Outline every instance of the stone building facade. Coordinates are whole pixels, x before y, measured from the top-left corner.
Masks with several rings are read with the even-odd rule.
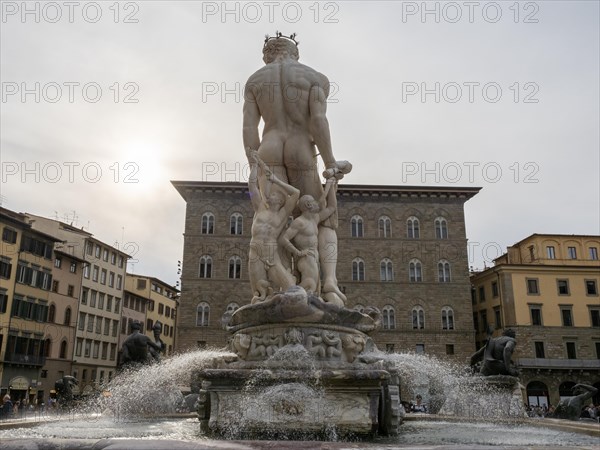
[[[475,349],[472,317],[464,211],[464,203],[478,192],[480,188],[456,188],[349,185],[338,186],[338,208],[339,212],[337,277],[340,288],[348,297],[348,308],[378,307],[383,313],[383,328],[372,335],[379,348],[389,351],[426,353],[463,362]],[[221,321],[223,314],[249,302],[251,297],[247,271],[248,249],[253,212],[246,184],[221,182],[185,182],[174,181],[173,185],[187,202],[185,226],[181,300],[178,313],[176,349],[180,351],[200,347],[224,347],[230,334],[223,329]]]
[[[600,388],[600,262],[598,254],[600,247],[600,236],[534,234],[507,248],[507,253],[496,259],[493,267],[472,275],[473,320],[477,331],[477,347],[483,345],[487,336],[487,328],[493,329],[493,335],[499,335],[504,327],[516,330],[517,344],[514,359],[521,373],[522,384],[527,388],[528,403],[535,405],[550,404],[556,405],[561,398],[573,395],[571,388],[578,383],[593,385]],[[595,403],[600,402],[600,396],[596,396]]]

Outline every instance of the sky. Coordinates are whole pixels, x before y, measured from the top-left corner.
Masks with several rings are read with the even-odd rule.
[[[297,33],[301,61],[328,76],[332,87],[327,109],[335,158],[351,161],[355,169],[342,182],[354,184],[482,187],[482,191],[464,205],[471,267],[482,268],[513,244],[534,233],[600,234],[600,182],[599,1],[478,2],[345,1],[341,2],[174,2],[152,1],[120,2],[1,2],[0,40],[0,116],[1,202],[5,208],[59,219],[90,231],[94,236],[133,255],[128,271],[153,276],[173,285],[178,281],[177,262],[182,259],[185,203],[169,180],[247,182],[247,165],[241,138],[243,87],[249,76],[261,66],[264,34]]]

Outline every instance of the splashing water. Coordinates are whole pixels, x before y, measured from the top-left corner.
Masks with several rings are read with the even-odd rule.
[[[104,395],[86,404],[84,408],[97,410],[105,414],[109,412],[116,417],[122,418],[133,417],[155,417],[187,410],[181,388],[193,385],[195,381],[193,377],[201,369],[214,366],[215,362],[233,354],[216,350],[198,350],[190,352],[179,354],[155,364],[126,368],[106,384],[101,387]]]

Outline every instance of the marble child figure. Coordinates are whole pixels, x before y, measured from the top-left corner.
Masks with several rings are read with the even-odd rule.
[[[255,213],[252,226],[248,265],[250,282],[253,295],[252,304],[265,300],[268,294],[281,289],[285,290],[295,284],[295,279],[282,263],[278,246],[278,239],[298,201],[300,191],[292,186],[282,181],[266,167],[259,157],[257,152],[248,150],[251,171],[249,179],[249,190],[252,203]],[[258,169],[262,164],[268,184],[264,187],[267,192],[259,190],[258,181]],[[277,185],[282,190],[274,190]]]

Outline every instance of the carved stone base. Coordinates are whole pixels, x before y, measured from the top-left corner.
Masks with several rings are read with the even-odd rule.
[[[386,370],[368,369],[344,370],[320,370],[316,372],[292,370],[207,369],[201,372],[202,386],[200,397],[199,415],[202,429],[206,434],[225,436],[229,438],[255,438],[262,437],[309,438],[310,436],[396,434],[401,420],[399,414],[398,378]]]

